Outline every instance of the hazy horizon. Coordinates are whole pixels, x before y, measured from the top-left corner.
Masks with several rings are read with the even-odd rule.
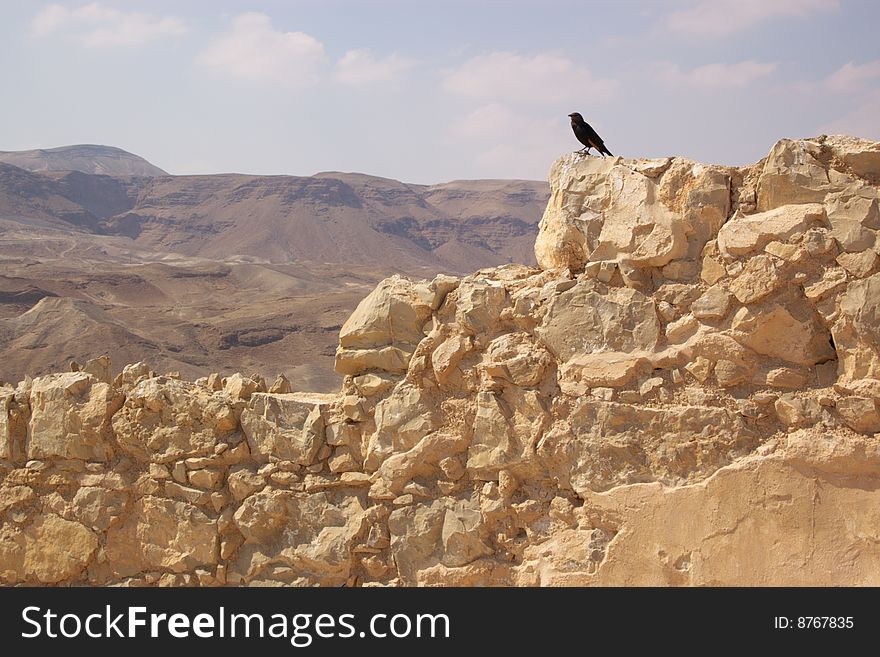
[[[135,153],[174,175],[224,173],[307,175],[335,171],[360,173],[425,184],[475,178],[544,180],[554,158],[580,147],[569,130],[567,113],[578,110],[601,133],[612,152],[628,157],[681,155],[719,164],[742,165],[761,159],[777,139],[840,132],[880,140],[880,53],[873,33],[880,17],[880,6],[865,0],[661,0],[628,0],[614,5],[559,0],[543,2],[354,2],[350,0],[181,3],[167,0],[39,3],[5,0],[0,11],[5,98],[0,107],[0,150],[25,150],[79,144],[104,144]]]

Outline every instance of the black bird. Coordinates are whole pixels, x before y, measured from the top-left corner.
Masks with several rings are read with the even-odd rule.
[[[602,139],[590,125],[584,121],[583,117],[579,113],[575,112],[568,115],[571,119],[571,125],[574,133],[579,142],[583,144],[584,148],[579,151],[588,154],[591,148],[595,148],[604,157],[605,155],[612,156],[612,153],[606,148]]]

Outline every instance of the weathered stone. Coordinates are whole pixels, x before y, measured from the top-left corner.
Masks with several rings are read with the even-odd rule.
[[[446,511],[445,506],[441,500],[436,500],[430,503],[410,505],[393,511],[388,520],[391,539],[391,549],[400,579],[405,583],[414,584],[419,571],[439,562],[443,551],[442,534]]]
[[[111,384],[113,379],[111,365],[111,358],[105,354],[99,357],[87,360],[85,364],[82,368],[82,371],[93,376],[97,381],[109,384]]]
[[[225,441],[238,425],[234,410],[228,397],[211,392],[200,386],[179,380],[160,377],[143,380],[130,390],[120,411],[113,416],[112,425],[121,448],[138,459],[163,463],[186,457],[212,454],[217,443]]]
[[[775,368],[766,374],[766,384],[773,387],[780,388],[801,389],[807,385],[807,378],[802,372],[788,368]]]
[[[847,280],[846,272],[841,268],[831,268],[824,271],[821,279],[815,283],[809,285],[804,288],[804,293],[807,299],[815,302],[832,293],[840,290]]]
[[[843,251],[853,253],[873,248],[876,243],[876,231],[880,226],[880,212],[878,212],[878,189],[861,186],[851,186],[845,189],[829,194],[826,200],[829,222],[831,226],[830,237],[835,239]]]
[[[776,143],[765,162],[758,181],[757,194],[757,209],[762,212],[791,204],[821,203],[831,188],[825,168],[821,161],[821,145],[815,141],[783,139]]]
[[[282,373],[277,375],[275,380],[268,390],[269,393],[280,394],[285,394],[293,392],[292,386],[288,378]]]
[[[648,367],[648,361],[646,357],[620,352],[600,352],[578,355],[567,361],[561,370],[561,380],[572,380],[581,382],[590,387],[600,386],[607,387],[620,387],[628,384],[636,374]]]
[[[97,532],[104,532],[115,523],[124,513],[128,500],[128,494],[124,491],[109,490],[101,487],[80,487],[71,501],[70,507],[73,514],[79,522]]]
[[[500,283],[472,278],[462,280],[457,290],[456,318],[459,324],[467,333],[473,334],[487,333],[496,325],[507,296],[506,290]]]
[[[321,444],[303,431],[306,420],[315,409],[320,417],[322,407],[326,408],[330,400],[329,396],[324,397],[299,393],[286,394],[254,393],[246,407],[242,410],[240,422],[252,453],[257,460],[265,462],[274,457],[307,465],[312,463]]]
[[[782,268],[772,256],[762,254],[749,259],[742,272],[731,282],[729,289],[742,304],[751,304],[778,290],[783,284]]]
[[[250,399],[251,395],[258,390],[258,382],[239,373],[236,373],[225,379],[224,390],[232,399],[241,399],[246,400]]]
[[[547,368],[553,360],[549,353],[541,346],[537,344],[527,333],[508,333],[497,338],[490,343],[487,349],[483,367],[487,370],[491,368],[495,376],[521,387],[530,387],[538,385],[543,379]]]
[[[0,581],[10,584],[22,582],[34,582],[42,584],[53,584],[78,578],[93,557],[99,545],[98,537],[91,531],[79,523],[66,520],[54,514],[37,515],[23,530],[7,526],[0,527]]]
[[[739,416],[725,409],[692,406],[655,408],[582,399],[577,400],[569,417],[556,421],[538,445],[538,455],[549,471],[579,494],[589,490],[605,490],[611,487],[639,481],[683,482],[703,471],[712,471],[734,455],[747,451],[756,444],[757,436],[746,428]]]
[[[691,305],[691,311],[696,319],[707,320],[714,320],[721,319],[727,315],[732,301],[732,295],[724,288],[717,285],[713,285],[698,299]]]
[[[394,381],[392,378],[378,374],[364,374],[359,376],[355,376],[353,380],[354,385],[363,396],[368,397],[374,396],[382,393],[394,385]]]
[[[35,378],[30,393],[31,414],[27,440],[27,454],[29,458],[36,459],[54,457],[101,461],[109,458],[112,452],[109,424],[112,415],[122,403],[122,396],[106,383],[98,382],[89,374],[82,372],[74,372]]]
[[[431,408],[424,392],[415,386],[407,385],[399,385],[390,396],[378,403],[374,413],[376,431],[370,438],[365,457],[364,468],[370,472],[375,471],[386,457],[395,452],[406,451],[412,448],[421,439],[436,428],[436,412]]]
[[[727,272],[723,265],[713,258],[706,256],[703,260],[702,264],[701,277],[702,280],[709,285],[713,285],[720,280],[727,276]]]
[[[817,400],[809,398],[798,397],[791,394],[786,394],[781,396],[775,401],[774,406],[777,414],[781,422],[786,425],[793,427],[813,424],[818,421],[821,412],[821,408]]]
[[[542,431],[547,412],[538,394],[534,391],[510,389],[505,396],[483,391],[477,394],[476,411],[473,426],[473,439],[468,450],[467,469],[472,478],[480,480],[495,480],[500,469],[508,469],[515,472],[517,467],[527,467],[533,456],[532,446]]]
[[[767,244],[764,248],[764,252],[779,258],[788,262],[799,262],[805,257],[806,253],[802,248],[796,245],[774,241]]]
[[[865,278],[876,271],[880,262],[880,258],[875,251],[870,250],[866,250],[859,253],[843,253],[837,256],[837,262],[847,271],[857,278]]]
[[[746,255],[760,250],[771,241],[785,241],[815,224],[823,222],[825,218],[825,209],[819,202],[794,205],[786,205],[752,215],[736,215],[726,222],[718,233],[718,246],[722,253],[738,256]]]
[[[711,373],[713,365],[711,361],[704,357],[698,355],[692,362],[688,363],[683,367],[698,381],[702,383],[707,380]]]
[[[701,226],[717,229],[726,217],[729,198],[727,176],[716,168],[703,166],[680,158],[675,159],[659,174],[652,170],[650,177],[632,163],[621,159],[579,159],[572,155],[559,158],[551,171],[551,198],[541,222],[535,248],[538,263],[543,269],[566,268],[581,270],[587,262],[625,261],[637,267],[662,266],[685,255],[690,247],[698,253],[710,235],[700,230]]]
[[[841,373],[846,379],[853,380],[868,378],[880,379],[880,272],[867,278],[850,283],[841,297],[839,304],[839,316],[831,330],[837,352],[841,365]]]
[[[414,283],[400,276],[395,275],[380,282],[377,286],[358,306],[340,330],[340,347],[360,349],[402,344],[414,348],[422,338],[422,326],[431,313],[434,294],[429,292],[427,283]]]
[[[715,363],[714,372],[719,386],[726,387],[731,387],[740,384],[750,377],[751,373],[751,369],[746,364],[725,359],[720,359]]]
[[[374,370],[395,373],[401,373],[406,371],[413,351],[391,346],[374,349],[348,349],[338,348],[336,354],[335,369],[339,374],[355,376]]]
[[[131,510],[124,522],[108,530],[104,550],[109,568],[115,575],[125,577],[135,575],[146,570],[165,570],[178,573],[185,572],[199,566],[216,564],[218,557],[218,543],[216,523],[196,507],[186,503],[150,496],[146,496],[134,502]]]
[[[493,554],[493,550],[486,545],[480,538],[479,533],[482,523],[482,516],[479,509],[469,505],[463,501],[458,501],[453,508],[446,508],[441,535],[444,552],[441,562],[448,566],[457,567],[463,566],[481,557]]]
[[[269,491],[255,494],[246,499],[234,515],[234,523],[246,540],[237,553],[236,570],[249,577],[256,577],[270,564],[285,564],[304,579],[304,583],[339,587],[347,581],[354,566],[352,548],[358,538],[367,532],[369,516],[356,496],[339,497],[326,491],[312,494],[294,493],[287,491]]]
[[[227,483],[229,490],[232,494],[235,501],[239,502],[255,492],[263,488],[266,482],[263,476],[244,467],[239,467],[232,470],[229,474]]]
[[[811,366],[835,357],[835,351],[830,342],[830,335],[817,318],[807,309],[798,309],[800,317],[795,317],[784,307],[778,306],[769,312],[754,313],[746,308],[740,309],[735,315],[732,322],[733,336],[741,343],[758,353],[801,365]]]
[[[875,400],[870,398],[849,396],[838,400],[836,406],[838,412],[846,424],[854,430],[863,433],[873,433],[880,432],[880,417]]]
[[[549,350],[562,362],[577,354],[606,350],[624,351],[653,350],[659,337],[659,326],[653,301],[638,291],[627,288],[605,288],[591,281],[581,281],[573,288],[553,298],[538,333]]]
[[[188,480],[191,485],[203,489],[213,490],[221,487],[223,480],[223,472],[216,469],[210,468],[190,471],[188,474]]]

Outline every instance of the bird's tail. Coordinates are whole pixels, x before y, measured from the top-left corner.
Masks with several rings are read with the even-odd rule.
[[[612,153],[607,149],[608,148],[603,146],[602,150],[601,152],[606,155],[611,156],[613,157]]]

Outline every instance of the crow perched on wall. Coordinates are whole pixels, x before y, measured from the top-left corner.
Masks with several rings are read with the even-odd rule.
[[[581,151],[588,154],[591,148],[595,148],[604,157],[605,155],[612,156],[612,153],[606,148],[602,139],[590,125],[584,121],[583,117],[579,113],[575,112],[568,115],[571,119],[571,125],[577,140],[585,146]]]

